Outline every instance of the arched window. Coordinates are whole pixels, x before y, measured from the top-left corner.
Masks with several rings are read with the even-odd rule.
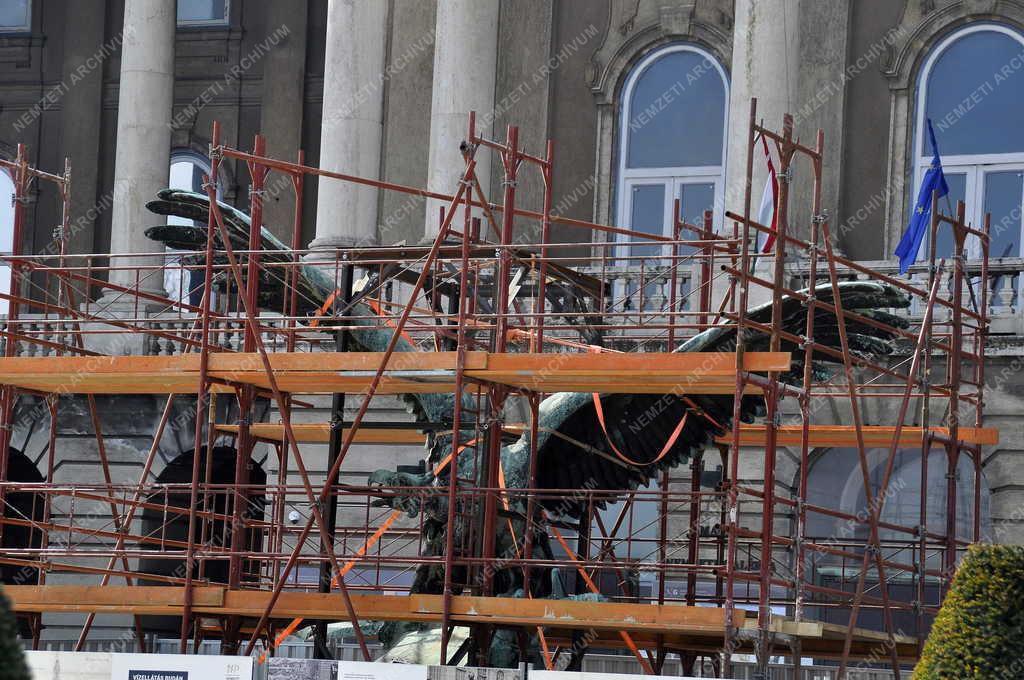
[[[709,52],[689,44],[674,44],[657,50],[643,58],[630,72],[621,91],[617,180],[617,223],[639,232],[671,236],[674,199],[680,199],[681,217],[688,223],[702,225],[704,210],[716,211],[716,226],[720,223],[724,192],[724,177],[728,107],[728,81],[722,66]],[[646,240],[641,244],[616,249],[617,264],[645,268],[644,309],[662,309],[669,298],[670,269],[663,258],[667,250]],[[638,291],[637,282],[632,280],[622,292],[625,307],[641,306],[634,299]],[[684,279],[681,292],[685,299],[689,285]],[[693,250],[681,247],[679,255],[686,256]]]
[[[198,306],[202,297],[202,271],[195,268],[188,270],[181,266],[182,258],[186,251],[178,251],[168,248],[167,265],[164,276],[164,287],[169,298]],[[208,160],[190,150],[176,150],[171,152],[169,183],[170,188],[203,193],[203,177],[211,172]],[[195,221],[175,216],[167,216],[167,225],[193,225]],[[220,183],[218,182],[218,197],[220,197]]]
[[[720,63],[708,52],[693,45],[674,44],[650,53],[634,67],[622,87],[619,160],[617,183],[617,223],[639,231],[670,236],[673,200],[680,198],[683,219],[700,225],[704,210],[720,207],[723,201],[728,107],[728,79]],[[632,246],[629,255],[641,257],[657,253],[657,247]]]
[[[997,24],[976,24],[945,37],[931,52],[923,64],[918,81],[914,146],[914,197],[932,157],[926,131],[926,119],[931,119],[950,192],[947,199],[940,199],[940,210],[950,214],[958,199],[965,201],[967,221],[980,228],[985,213],[990,212],[992,221],[990,253],[992,257],[1021,257],[1022,207],[1024,203],[1024,129],[1019,122],[1019,112],[1024,106],[1024,36],[1013,29]],[[953,250],[951,230],[940,230],[936,245],[938,256],[949,256]],[[972,254],[978,255],[978,243],[969,243]],[[918,258],[927,257],[924,244]]]
[[[931,449],[927,458],[927,478],[922,486],[922,457],[919,449],[900,449],[896,453],[888,488],[883,495],[881,487],[887,467],[889,450],[876,448],[867,450],[868,476],[875,505],[868,503],[857,449],[835,448],[826,450],[811,463],[808,478],[808,504],[853,515],[864,521],[856,522],[814,511],[807,513],[806,536],[811,543],[842,548],[849,552],[859,552],[869,538],[868,512],[884,497],[880,522],[913,529],[925,523],[929,532],[946,535],[948,464],[945,449],[937,446]],[[861,565],[861,559],[813,550],[808,559],[808,576],[815,585],[852,592],[855,588]],[[974,537],[974,506],[975,470],[970,456],[960,455],[956,469],[956,538],[970,542]],[[883,526],[878,529],[882,551],[886,559],[896,563],[911,564],[918,562],[916,535]],[[910,602],[916,599],[915,584],[906,572],[893,568],[888,575],[889,595],[899,602]],[[983,474],[980,483],[980,525],[982,537],[989,533],[989,490]],[[822,607],[810,617],[833,623],[847,623],[848,613],[832,608]],[[909,634],[917,631],[916,615],[901,610],[893,615],[896,626]],[[884,630],[880,609],[863,612],[858,625],[877,630]],[[940,602],[939,581],[929,574],[924,581],[926,603]],[[929,547],[929,569],[941,561],[934,545]],[[877,572],[869,572],[868,588],[877,589]],[[926,523],[921,521],[922,493],[927,507]]]
[[[10,253],[13,248],[14,206],[13,200],[15,192],[15,187],[13,179],[6,169],[0,168],[0,253]],[[0,291],[6,294],[10,293],[10,285],[11,271],[6,260],[0,260]],[[9,309],[9,302],[5,299],[0,299],[0,314],[7,314]]]

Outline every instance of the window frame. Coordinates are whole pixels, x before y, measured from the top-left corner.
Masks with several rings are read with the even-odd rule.
[[[728,129],[731,88],[728,76],[719,59],[706,49],[691,43],[673,43],[652,51],[631,68],[621,90],[619,102],[620,119],[618,124],[619,137],[615,183],[616,189],[616,224],[632,229],[632,187],[640,185],[651,185],[661,183],[664,187],[665,202],[662,235],[671,236],[673,204],[682,184],[712,184],[714,188],[714,228],[719,230],[723,219],[721,207],[724,203],[728,140]],[[711,63],[721,79],[724,91],[721,164],[716,166],[688,166],[627,168],[627,152],[630,134],[631,100],[635,87],[648,68],[661,58],[677,52],[692,52]],[[628,247],[616,247],[616,256],[622,258],[629,257]],[[629,239],[620,233],[615,240],[619,243],[628,244]]]
[[[30,33],[32,29],[33,9],[33,5],[32,0],[26,0],[27,4],[26,18],[24,24],[19,26],[0,26],[0,35],[21,34]]]
[[[908,213],[908,219],[912,215],[924,175],[932,162],[932,153],[922,154],[926,125],[925,118],[930,75],[940,57],[953,45],[965,36],[982,32],[1000,33],[1016,41],[1024,52],[1024,35],[1010,26],[991,22],[985,22],[962,27],[945,36],[931,49],[918,74],[915,96],[915,127],[912,142],[911,157],[913,165],[913,190],[909,197],[911,202]],[[1024,171],[1024,151],[994,154],[953,154],[941,156],[944,174],[965,174],[965,218],[968,224],[981,228],[984,218],[984,178],[986,173],[1017,170]],[[967,257],[981,258],[980,240],[972,235],[966,242]],[[1021,252],[1009,257],[1024,257],[1024,220],[1022,220]],[[930,248],[930,229],[922,244],[922,248]],[[1021,206],[1024,212],[1024,195]]]
[[[225,27],[230,25],[231,11],[231,0],[224,0],[224,15],[223,19],[194,20],[186,20],[178,19],[176,11],[176,28],[198,28],[221,27]]]

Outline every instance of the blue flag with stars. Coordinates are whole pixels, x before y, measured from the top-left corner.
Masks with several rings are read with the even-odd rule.
[[[909,268],[916,260],[923,239],[930,227],[931,196],[934,190],[940,198],[947,195],[949,191],[944,175],[931,121],[929,118],[927,124],[929,139],[934,155],[928,170],[925,174],[910,223],[894,253],[899,258],[901,274],[905,274]]]

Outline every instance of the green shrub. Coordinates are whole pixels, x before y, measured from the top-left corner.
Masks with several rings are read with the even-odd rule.
[[[1024,677],[1024,546],[973,546],[967,553],[956,574],[951,588],[936,618],[913,676],[913,680],[1008,680]]]
[[[31,678],[24,656],[22,644],[18,636],[18,624],[11,610],[9,601],[0,588],[0,680],[27,680]]]

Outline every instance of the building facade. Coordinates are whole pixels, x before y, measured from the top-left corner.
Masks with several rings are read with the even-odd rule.
[[[220,121],[226,143],[247,149],[257,131],[266,135],[269,156],[290,159],[300,148],[311,165],[448,193],[458,180],[467,115],[474,110],[481,130],[502,139],[507,125],[519,125],[522,147],[540,155],[548,138],[555,141],[555,212],[564,216],[668,233],[673,199],[679,198],[689,222],[712,209],[716,225],[724,224],[724,208],[742,205],[750,100],[756,96],[764,122],[777,127],[786,111],[794,115],[797,133],[809,141],[819,127],[825,134],[822,198],[841,252],[895,272],[894,249],[907,223],[924,170],[931,161],[925,121],[932,120],[953,200],[965,200],[968,219],[977,225],[985,212],[992,212],[994,276],[989,282],[994,317],[986,424],[1001,429],[1001,443],[985,453],[985,534],[1000,542],[1024,543],[1024,381],[1020,376],[1024,327],[1019,301],[1024,183],[1024,130],[1014,119],[1024,100],[1024,2],[1017,0],[280,0],[45,0],[7,0],[0,9],[0,153],[11,157],[18,142],[29,144],[32,160],[45,170],[60,170],[68,156],[73,170],[71,249],[77,253],[152,253],[141,229],[159,222],[142,207],[163,186],[196,187],[203,181],[212,122]],[[301,243],[312,248],[421,241],[437,232],[438,204],[357,186],[305,184]],[[842,489],[840,503],[850,510],[863,495],[858,473],[842,450],[821,450],[811,474],[821,489]],[[56,202],[43,186],[30,207],[30,226],[21,251],[46,252],[59,221]],[[295,203],[290,191],[269,191],[264,219],[287,242]],[[227,161],[218,182],[223,201],[248,208],[248,173]],[[796,167],[790,215],[797,231],[812,218],[808,168]],[[912,487],[891,512],[914,508],[925,490],[914,479],[921,462],[908,454],[900,469]],[[518,187],[521,206],[539,208],[541,180],[526,176]],[[143,448],[150,421],[121,427],[126,448]],[[478,173],[494,195],[502,180],[499,166],[484,164]],[[553,241],[579,242],[581,232],[557,226]],[[885,409],[867,402],[864,410],[876,425],[886,422]],[[0,172],[0,211],[6,210],[10,181]],[[756,202],[766,174],[759,161],[755,166]],[[10,231],[0,233],[0,249],[12,248]],[[974,471],[963,470],[965,494]],[[528,222],[518,239],[532,241]],[[795,484],[795,470],[778,484]]]

